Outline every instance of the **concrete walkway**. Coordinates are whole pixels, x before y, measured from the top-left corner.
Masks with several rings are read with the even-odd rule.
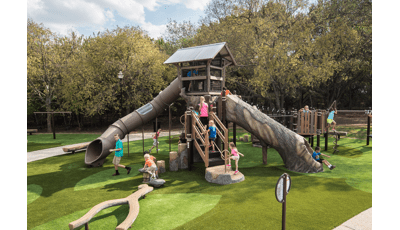
[[[27,152],[27,162],[31,162],[51,157],[60,155],[69,154],[69,152],[64,152],[62,148],[77,145],[78,143],[77,144],[63,146],[52,148],[40,150],[29,152]],[[136,133],[134,134],[129,134],[129,141],[134,141],[143,139],[142,138],[142,133]],[[155,132],[150,132],[152,133],[144,133],[144,139],[148,139],[153,137],[154,133]],[[168,136],[170,132],[160,132],[160,137]],[[180,131],[171,131],[171,136],[180,134]],[[127,134],[122,141],[123,142],[127,142],[128,136]],[[84,144],[89,143],[91,142],[87,142],[83,143],[79,143],[79,144]],[[149,148],[151,147],[150,145]],[[84,151],[86,150],[81,150]]]
[[[368,209],[353,217],[334,229],[332,230],[372,230],[372,207]]]

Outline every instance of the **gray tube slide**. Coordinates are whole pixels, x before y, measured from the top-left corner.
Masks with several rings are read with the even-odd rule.
[[[180,90],[180,82],[177,77],[173,82],[149,103],[113,123],[101,136],[89,144],[85,156],[85,164],[96,167],[102,165],[106,157],[110,154],[109,150],[115,147],[114,135],[118,134],[121,140],[130,132],[134,129],[150,121],[155,118],[173,102],[179,98]]]

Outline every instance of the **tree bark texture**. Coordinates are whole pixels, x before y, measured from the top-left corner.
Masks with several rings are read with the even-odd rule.
[[[229,95],[226,102],[227,120],[235,123],[242,127],[251,133],[271,147],[277,150],[283,160],[286,168],[292,171],[304,173],[314,173],[323,171],[322,165],[312,158],[313,149],[311,148],[309,144],[303,137],[288,129],[265,114],[260,111],[255,109],[250,105],[246,103],[234,95]]]

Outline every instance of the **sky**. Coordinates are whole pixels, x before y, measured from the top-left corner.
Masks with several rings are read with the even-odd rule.
[[[27,0],[27,17],[38,23],[42,23],[52,31],[67,36],[69,32],[73,31],[80,35],[89,36],[105,30],[106,29],[114,29],[117,25],[121,27],[128,26],[138,26],[147,31],[150,37],[155,38],[161,37],[165,32],[167,23],[169,19],[175,20],[180,23],[185,20],[197,23],[201,16],[205,16],[204,11],[207,5],[212,0]],[[318,0],[309,0],[309,2],[315,2]]]
[[[175,20],[181,22],[184,20],[197,23],[202,15],[204,17],[204,10],[207,4],[211,0],[67,0],[27,0],[27,17],[38,23],[43,23],[44,26],[62,35],[68,35],[68,32],[74,31],[81,35],[88,36],[103,30],[115,28],[117,25],[121,27],[128,26],[138,26],[147,31],[151,38],[158,38],[164,33],[169,19]]]

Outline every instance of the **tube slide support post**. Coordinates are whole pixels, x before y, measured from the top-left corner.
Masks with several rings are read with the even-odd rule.
[[[169,152],[171,152],[171,105],[173,104],[169,105]]]
[[[156,131],[156,149],[157,147],[156,151],[158,155],[158,134],[157,136],[158,128],[158,120],[156,116],[156,125],[155,123]]]
[[[53,139],[56,139],[55,126],[54,113],[52,113],[52,127],[53,135]]]

